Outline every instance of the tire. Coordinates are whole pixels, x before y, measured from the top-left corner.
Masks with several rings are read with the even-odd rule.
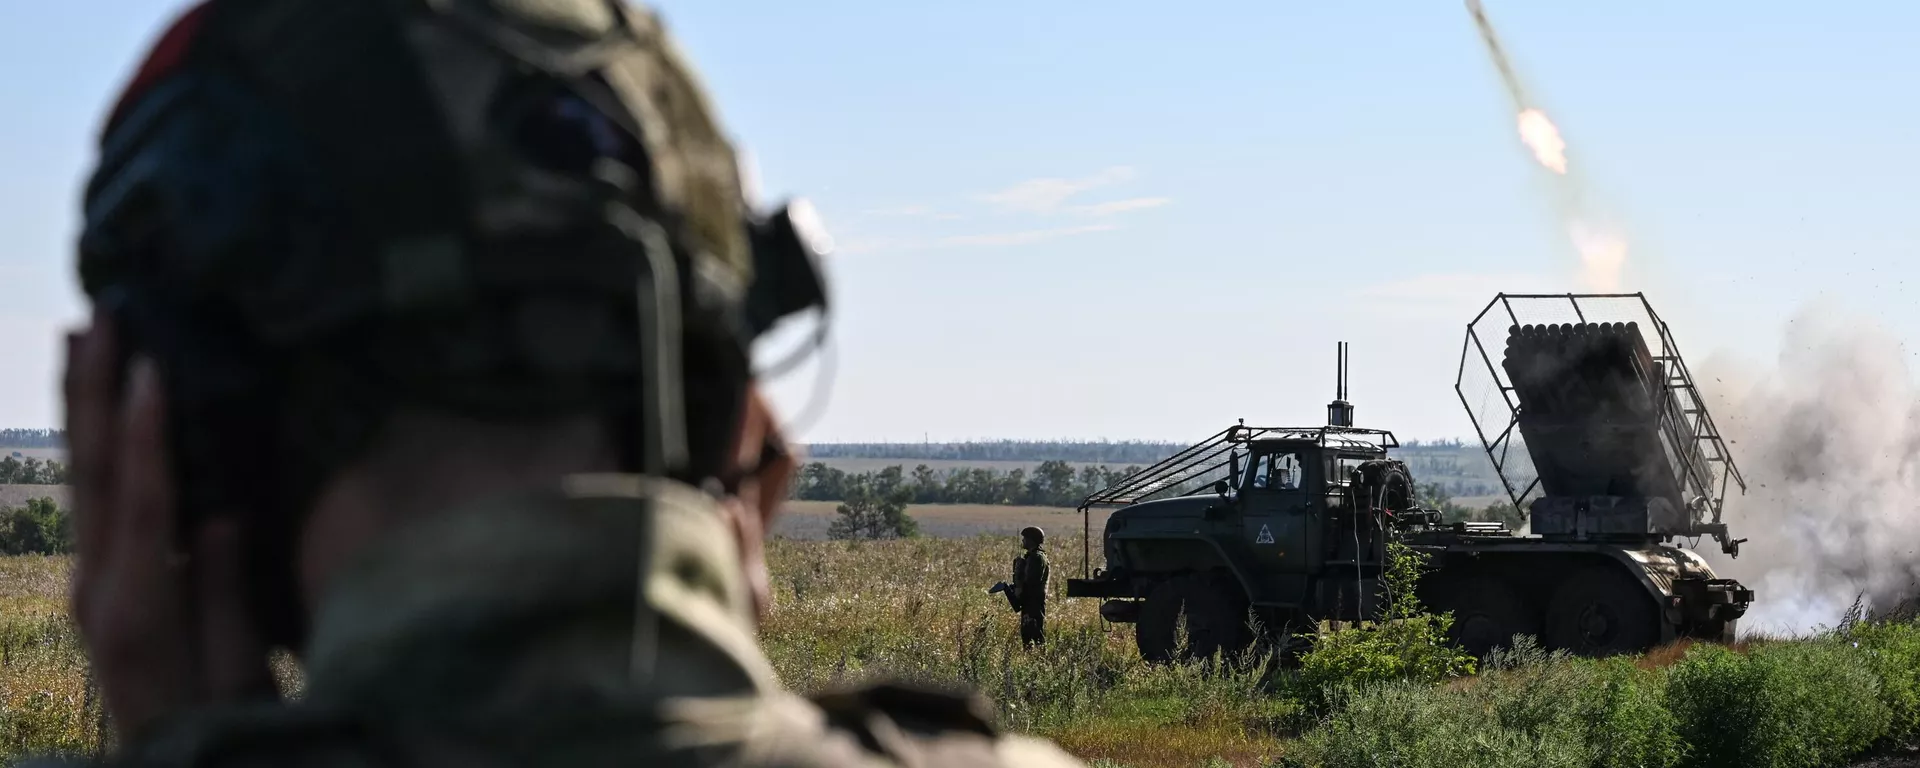
[[[1505,583],[1491,577],[1472,577],[1445,585],[1437,593],[1434,608],[1436,612],[1453,611],[1453,621],[1448,638],[1476,658],[1483,658],[1494,649],[1509,646],[1515,634],[1537,636],[1541,635],[1541,619],[1537,610],[1532,609]]]
[[[1149,662],[1209,658],[1218,653],[1233,655],[1246,649],[1254,639],[1247,621],[1247,602],[1241,589],[1231,578],[1206,574],[1185,574],[1161,582],[1150,591],[1135,626],[1136,642],[1142,657]],[[1183,616],[1186,620],[1187,646],[1178,648],[1177,625]]]
[[[1149,592],[1135,622],[1136,643],[1142,658],[1151,663],[1161,663],[1171,661],[1176,648],[1175,627],[1184,603],[1174,581],[1166,580],[1155,585]]]
[[[1644,652],[1660,642],[1660,629],[1658,608],[1645,589],[1619,566],[1611,565],[1591,567],[1573,574],[1554,594],[1547,613],[1547,646],[1552,649],[1563,649],[1580,656],[1601,656]]]
[[[1735,643],[1737,632],[1737,619],[1721,621],[1706,621],[1696,626],[1689,634],[1693,639],[1727,645]]]

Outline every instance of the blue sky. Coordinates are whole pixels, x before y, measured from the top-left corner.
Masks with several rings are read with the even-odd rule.
[[[767,195],[812,197],[842,247],[832,261],[838,362],[827,412],[801,435],[816,440],[1024,437],[1196,438],[1231,423],[1317,422],[1330,393],[1335,340],[1353,342],[1352,390],[1362,422],[1420,438],[1472,434],[1451,388],[1465,324],[1497,290],[1575,290],[1576,259],[1552,202],[1553,182],[1517,141],[1512,108],[1460,2],[1211,2],[1175,7],[1134,2],[786,3],[711,0],[661,4],[668,23],[703,72],[731,129],[754,154]],[[1808,302],[1837,304],[1908,339],[1920,331],[1911,291],[1920,198],[1920,106],[1910,97],[1920,59],[1910,40],[1920,5],[1698,2],[1522,3],[1486,2],[1529,89],[1567,138],[1572,164],[1623,227],[1634,280],[1672,324],[1688,355],[1773,361],[1788,320]],[[83,315],[69,261],[78,192],[97,120],[176,2],[105,0],[85,4],[0,3],[0,104],[0,318],[11,331],[0,342],[14,374],[0,379],[0,426],[56,424],[59,331]],[[781,404],[796,411],[815,389],[806,369],[774,385]]]

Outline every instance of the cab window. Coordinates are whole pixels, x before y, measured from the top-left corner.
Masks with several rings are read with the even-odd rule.
[[[1254,490],[1284,491],[1297,490],[1302,487],[1304,480],[1303,473],[1304,467],[1295,453],[1273,453],[1260,456],[1253,462],[1250,487]]]
[[[1352,481],[1352,473],[1358,469],[1369,460],[1369,458],[1342,456],[1330,462],[1334,464],[1330,469],[1328,481],[1329,486],[1340,486]]]

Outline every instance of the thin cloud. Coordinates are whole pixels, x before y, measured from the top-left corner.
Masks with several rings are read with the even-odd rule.
[[[1118,228],[1113,224],[1095,224],[1081,226],[974,235],[952,236],[936,241],[937,245],[946,246],[998,246],[1026,244],[1081,234],[1113,230]]]
[[[961,220],[965,217],[961,214],[942,211],[930,205],[917,204],[897,206],[872,208],[860,211],[858,215],[865,218],[910,219],[945,221]]]
[[[1132,211],[1161,207],[1172,202],[1170,197],[1140,197],[1070,207],[1070,211],[1079,215],[1095,217],[1109,216]]]
[[[881,217],[910,217],[929,216],[934,214],[933,206],[923,205],[904,205],[898,206],[868,209],[861,211],[861,215]]]
[[[836,253],[845,254],[921,251],[954,248],[1011,246],[1035,243],[1083,234],[1115,230],[1119,227],[1111,222],[1077,226],[949,236],[931,239],[878,237],[849,239],[836,246]]]
[[[1133,169],[1125,166],[1114,166],[1088,177],[1070,179],[1049,177],[1031,179],[1019,182],[999,191],[981,195],[979,199],[1005,211],[1044,214],[1054,213],[1070,198],[1087,191],[1129,180],[1135,175]]]
[[[1112,166],[1092,175],[1076,178],[1038,178],[1022,181],[1000,190],[971,198],[1003,213],[1020,213],[1046,217],[1057,216],[1098,220],[1082,225],[943,235],[924,231],[924,222],[960,220],[967,217],[926,204],[889,205],[862,210],[861,218],[887,218],[913,221],[894,228],[895,232],[859,234],[840,240],[837,252],[847,254],[912,251],[949,248],[1015,246],[1119,228],[1112,220],[1124,214],[1165,206],[1173,201],[1168,197],[1136,197],[1078,204],[1073,199],[1091,190],[1122,183],[1134,177],[1134,170],[1126,166]]]

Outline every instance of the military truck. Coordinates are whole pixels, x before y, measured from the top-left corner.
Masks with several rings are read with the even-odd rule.
[[[1417,588],[1423,604],[1454,614],[1453,640],[1478,656],[1525,633],[1546,647],[1588,656],[1635,652],[1682,637],[1729,642],[1754,593],[1734,579],[1719,578],[1699,555],[1674,541],[1711,535],[1731,557],[1740,547],[1720,518],[1727,489],[1745,485],[1705,407],[1667,327],[1641,294],[1499,295],[1469,324],[1455,388],[1514,509],[1524,512],[1526,532],[1492,521],[1447,520],[1421,503],[1392,431],[1356,427],[1346,390],[1347,344],[1337,346],[1336,396],[1321,427],[1250,427],[1241,422],[1091,495],[1079,507],[1088,533],[1093,508],[1113,507],[1102,536],[1103,566],[1094,570],[1090,546],[1083,552],[1081,576],[1067,581],[1067,597],[1100,599],[1104,619],[1133,624],[1140,654],[1151,661],[1238,651],[1258,640],[1293,648],[1322,621],[1375,620],[1384,609],[1380,580],[1390,539],[1430,556]],[[1505,344],[1491,350],[1482,342],[1504,326]],[[1187,641],[1175,641],[1183,622]]]

